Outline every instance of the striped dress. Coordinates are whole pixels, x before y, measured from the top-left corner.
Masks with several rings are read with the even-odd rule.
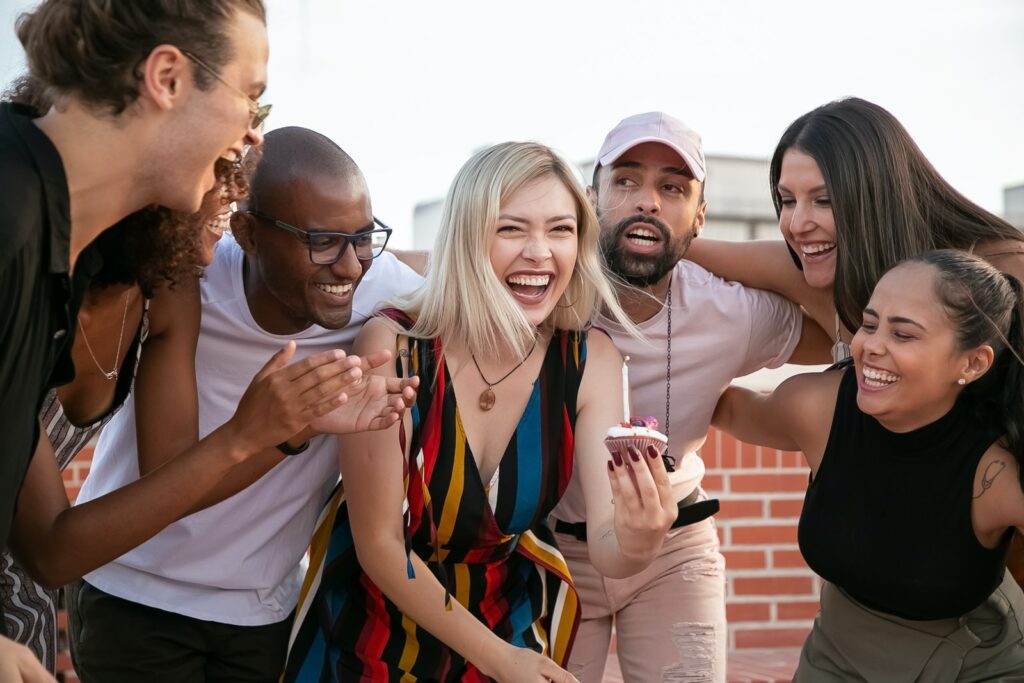
[[[564,493],[572,472],[577,393],[585,361],[586,333],[559,332],[554,335],[530,398],[491,482],[482,481],[465,435],[447,367],[436,368],[442,350],[438,340],[399,340],[399,356],[409,355],[408,374],[437,380],[421,388],[412,412],[409,458],[405,466],[406,501],[405,518],[407,549],[422,558],[450,595],[504,640],[545,654],[564,666],[578,625],[580,608],[569,574],[545,518]],[[284,680],[306,683],[334,681],[487,681],[477,668],[405,616],[361,570],[356,556],[343,492],[339,487],[321,518],[312,546],[310,567],[297,610]]]
[[[47,589],[33,581],[7,550],[0,551],[0,604],[3,608],[4,624],[8,637],[29,647],[44,666],[52,673],[56,673],[57,635],[57,607],[60,591]],[[44,399],[39,415],[42,427],[51,442],[60,470],[64,470],[71,461],[97,434],[123,404],[131,390],[142,344],[148,333],[148,299],[144,299],[142,321],[122,364],[110,411],[92,424],[85,427],[75,427],[67,418],[54,390],[50,390]]]

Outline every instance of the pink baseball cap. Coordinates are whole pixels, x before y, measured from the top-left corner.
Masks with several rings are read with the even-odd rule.
[[[619,122],[607,135],[597,157],[597,161],[602,167],[609,166],[630,149],[645,142],[656,142],[666,145],[678,153],[683,159],[696,180],[704,181],[706,175],[704,155],[700,136],[682,121],[662,112],[649,112],[628,117]]]

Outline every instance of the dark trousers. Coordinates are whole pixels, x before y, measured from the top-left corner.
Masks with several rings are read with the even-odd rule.
[[[266,626],[238,626],[200,620],[146,606],[109,595],[83,581],[68,587],[68,626],[76,672],[83,683],[164,683],[277,682],[283,670],[292,618]]]

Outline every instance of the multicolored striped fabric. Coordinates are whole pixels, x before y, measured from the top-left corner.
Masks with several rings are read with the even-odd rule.
[[[579,621],[580,607],[569,574],[546,519],[568,484],[572,471],[577,392],[585,361],[586,333],[556,332],[549,347],[537,382],[491,483],[483,482],[466,438],[446,366],[436,367],[442,350],[438,340],[399,340],[400,355],[409,355],[408,374],[424,378],[412,415],[409,456],[406,466],[406,524],[408,545],[450,591],[450,595],[506,641],[547,654],[564,665]],[[306,683],[336,681],[489,681],[471,664],[404,615],[361,570],[354,549],[343,492],[339,487],[322,516],[313,540],[310,567],[299,602],[284,681]]]

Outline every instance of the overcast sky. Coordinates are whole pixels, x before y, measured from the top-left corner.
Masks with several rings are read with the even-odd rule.
[[[681,118],[703,135],[706,152],[768,157],[787,124],[813,107],[846,94],[864,97],[887,107],[903,122],[937,168],[960,190],[985,207],[1002,212],[1002,187],[1024,182],[1024,2],[1014,0],[866,0],[839,3],[807,0],[619,0],[415,1],[267,0],[271,48],[270,85],[265,100],[275,105],[267,126],[304,125],[327,134],[348,150],[368,175],[376,214],[395,228],[397,245],[409,244],[413,204],[442,194],[461,163],[479,146],[511,139],[534,139],[554,146],[575,162],[592,157],[608,129],[626,115],[660,108]],[[15,15],[35,2],[0,0],[0,80],[8,81],[22,69],[21,51],[12,29]]]

